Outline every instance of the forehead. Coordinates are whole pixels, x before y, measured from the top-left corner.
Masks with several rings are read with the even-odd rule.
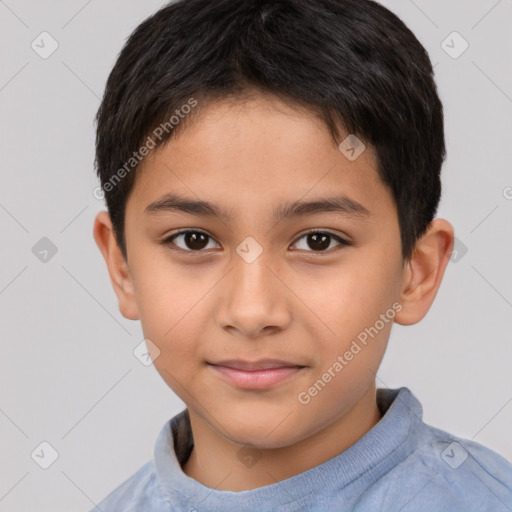
[[[359,213],[366,209],[369,214],[374,208],[393,207],[393,202],[388,189],[378,177],[374,149],[369,146],[353,161],[333,141],[325,125],[313,112],[267,95],[255,95],[243,100],[225,100],[212,102],[200,110],[198,115],[164,145],[144,159],[129,200],[141,211],[163,199],[167,193],[213,205],[221,205],[224,212],[232,218],[242,209],[267,215],[269,208],[274,217],[285,210],[293,201],[345,196],[347,207],[351,201],[363,206]]]

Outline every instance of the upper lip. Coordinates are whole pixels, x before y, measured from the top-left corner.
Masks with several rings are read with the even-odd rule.
[[[286,367],[305,367],[303,365],[276,359],[266,359],[264,360],[253,361],[235,360],[228,360],[213,362],[209,362],[208,364],[249,371],[262,370]]]

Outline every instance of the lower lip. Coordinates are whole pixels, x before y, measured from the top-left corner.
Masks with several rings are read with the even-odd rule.
[[[264,389],[280,383],[298,373],[304,367],[283,367],[268,369],[251,371],[247,370],[236,369],[223,366],[209,365],[216,371],[232,383],[240,388],[253,389]]]

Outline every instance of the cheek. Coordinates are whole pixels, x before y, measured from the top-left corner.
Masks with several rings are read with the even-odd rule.
[[[320,387],[324,381],[330,382],[322,392],[323,398],[319,401],[325,401],[334,405],[342,393],[356,394],[363,391],[375,376],[384,355],[396,312],[394,308],[397,274],[390,264],[385,264],[361,258],[357,264],[348,265],[330,273],[330,279],[326,279],[321,288],[307,290],[308,303],[323,321],[316,323],[315,348],[317,364],[313,381],[320,379]]]
[[[346,340],[351,337],[355,337],[361,331],[373,325],[392,305],[396,296],[397,281],[395,273],[390,267],[386,267],[381,264],[367,262],[362,257],[359,263],[352,265],[340,266],[335,269],[331,269],[322,276],[319,272],[312,280],[302,280],[300,294],[308,308],[308,316],[312,319],[312,314],[322,321],[327,338],[341,338]]]
[[[148,330],[143,326],[144,335],[153,340],[158,347],[158,357],[152,361],[155,368],[166,383],[184,402],[189,401],[191,396],[195,400],[199,400],[201,382],[200,378],[204,369],[204,361],[199,355],[203,329],[200,319],[194,316],[193,309],[190,313],[174,318],[169,322],[162,323],[158,318],[147,318]],[[145,333],[154,333],[149,335]]]
[[[142,329],[145,337],[155,344],[157,357],[153,358],[155,367],[165,381],[174,389],[173,378],[178,380],[190,370],[190,366],[200,364],[197,360],[198,346],[205,320],[203,312],[208,308],[208,291],[213,287],[211,283],[192,279],[183,272],[178,272],[176,266],[171,266],[168,260],[159,261],[139,259],[131,265],[135,276],[134,285],[136,298]]]
[[[164,341],[171,338],[177,327],[186,316],[199,306],[198,302],[207,294],[212,285],[205,280],[193,276],[188,268],[171,263],[170,259],[161,248],[150,247],[147,249],[138,251],[134,256],[131,264],[135,295],[142,324],[145,334]]]

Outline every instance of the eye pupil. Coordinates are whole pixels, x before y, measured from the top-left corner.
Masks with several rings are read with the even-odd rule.
[[[204,248],[207,244],[207,240],[208,236],[203,233],[197,232],[189,232],[184,235],[185,242],[187,246],[191,249],[196,250],[200,250]]]
[[[330,235],[324,234],[313,233],[308,235],[308,244],[312,249],[321,250],[328,248],[330,243]]]

